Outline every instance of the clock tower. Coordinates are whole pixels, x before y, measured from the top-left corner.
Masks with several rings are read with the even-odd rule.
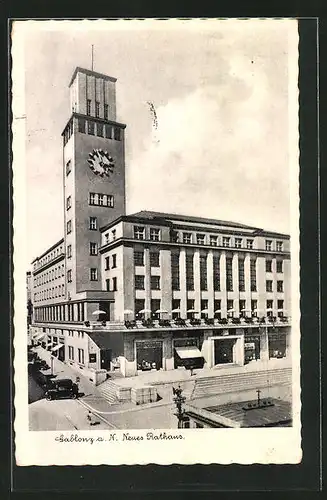
[[[68,300],[81,299],[81,292],[85,295],[102,290],[99,249],[100,245],[100,228],[125,213],[125,178],[124,137],[125,125],[116,121],[116,78],[78,67],[74,71],[69,85],[70,95],[71,116],[62,134],[63,140],[64,216],[65,225],[64,234],[66,261],[66,292]]]

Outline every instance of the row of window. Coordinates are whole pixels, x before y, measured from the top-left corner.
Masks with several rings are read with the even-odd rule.
[[[103,106],[103,116],[105,120],[108,120],[109,112],[109,105],[106,103],[104,103]],[[101,106],[99,101],[95,101],[95,115],[96,117],[100,117],[100,108]],[[91,103],[92,103],[91,99],[87,99],[87,102],[86,113],[89,117],[91,114]]]
[[[77,349],[78,355],[78,356],[77,360],[79,364],[85,364],[84,349],[80,348]],[[68,359],[72,361],[74,361],[74,347],[72,346],[68,346]]]
[[[89,275],[90,281],[98,281],[98,269],[96,268],[90,268],[89,271]],[[67,272],[67,282],[70,283],[72,282],[72,271],[70,268]]]
[[[266,280],[266,291],[269,292],[273,292],[273,281],[271,280]],[[277,292],[283,292],[284,290],[283,281],[281,280],[277,280],[277,289],[276,287]]]
[[[38,307],[34,309],[34,316],[36,321],[40,321],[73,322],[83,322],[85,318],[84,308],[84,304],[80,302],[72,305],[72,303],[64,305],[65,304],[59,305]],[[72,336],[74,334],[71,332]]]
[[[194,234],[190,232],[182,232],[181,242],[187,244],[195,243],[199,245],[204,245],[229,247],[253,249],[254,240],[249,238],[244,239],[239,237],[234,238],[227,236],[208,235],[203,233]],[[274,250],[279,252],[283,251],[283,241],[279,241],[273,242],[273,240],[265,240],[265,248],[268,252]],[[146,235],[145,226],[134,226],[134,238],[140,240],[146,240]],[[160,241],[160,229],[150,227],[149,232],[149,239],[155,241]],[[179,241],[179,236],[176,231],[172,233],[172,239],[175,243]]]
[[[102,206],[112,208],[114,207],[114,196],[112,195],[103,194],[95,193],[90,193],[89,196],[89,205],[96,206]]]
[[[113,269],[117,267],[117,258],[116,254],[113,254],[111,257],[111,262],[112,260],[111,267],[110,266],[110,256],[106,257],[105,260],[105,270],[108,270]]]
[[[34,279],[34,287],[37,287],[47,283],[55,280],[65,275],[64,270],[64,264],[62,264],[48,271],[44,272],[38,276],[37,275]]]
[[[150,262],[150,266],[153,267],[159,267],[160,265],[160,253],[157,251],[150,251],[149,256]],[[137,266],[144,266],[144,251],[142,250],[140,251],[134,251],[134,265]]]
[[[118,141],[122,141],[122,128],[115,126],[105,123],[101,123],[91,118],[86,119],[79,117],[78,120],[78,132],[108,139],[112,139]],[[73,134],[75,125],[72,119],[67,126],[64,132],[63,137],[64,144],[65,146]]]
[[[142,290],[146,289],[145,288],[145,276],[143,275],[135,275],[135,289]],[[151,290],[160,290],[160,277],[158,276],[151,276],[150,279],[150,286]]]
[[[106,291],[117,291],[117,279],[118,278],[114,277],[111,279],[106,279]]]
[[[34,264],[33,268],[34,270],[46,264],[60,255],[63,251],[63,245],[61,245],[55,249],[45,256],[36,262]]]
[[[281,260],[276,260],[276,272],[278,273],[282,273],[283,271],[283,261]],[[273,270],[273,263],[271,259],[266,259],[266,272],[272,272]]]
[[[35,302],[39,302],[44,300],[62,297],[65,295],[65,286],[64,284],[43,290],[39,292],[35,292],[34,295],[34,300]]]
[[[258,314],[258,300],[251,300],[251,310],[246,310],[246,301],[241,299],[242,300],[227,300],[227,312],[234,313],[237,309],[242,317],[248,314],[245,313],[253,312],[253,314],[259,315],[265,312],[260,310],[260,314]],[[208,299],[202,299],[200,303],[200,310],[195,310],[195,299],[187,299],[186,308],[188,316],[197,313],[197,314],[201,313],[204,315],[208,314]],[[179,316],[181,311],[181,299],[172,299],[172,310],[173,316]],[[155,315],[156,311],[160,311],[161,307],[161,299],[151,299],[150,305],[152,314]],[[141,311],[145,309],[145,299],[135,299],[135,314],[138,315]],[[218,315],[221,313],[221,299],[215,299],[213,309],[215,314]],[[266,312],[268,316],[272,316],[273,312],[273,300],[266,300]],[[276,304],[278,315],[282,315],[284,307],[284,300],[277,300]]]

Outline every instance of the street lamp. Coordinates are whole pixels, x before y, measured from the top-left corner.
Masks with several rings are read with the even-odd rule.
[[[172,399],[175,403],[177,411],[174,415],[177,416],[178,420],[178,428],[183,428],[184,412],[184,408],[183,410],[182,405],[185,403],[186,399],[182,394],[183,391],[179,385],[177,389],[173,388],[172,386],[173,395],[176,396]]]

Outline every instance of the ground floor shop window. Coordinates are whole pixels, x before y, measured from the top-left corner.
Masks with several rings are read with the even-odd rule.
[[[181,366],[185,366],[184,360],[180,358],[177,354],[175,350],[175,348],[182,347],[195,346],[193,347],[199,348],[199,343],[200,343],[198,338],[187,338],[183,339],[177,339],[173,341],[174,355],[174,369],[175,369]]]
[[[234,363],[235,361],[234,347],[236,343],[237,339],[233,338],[226,338],[222,339],[214,339],[214,365],[223,364]]]
[[[244,360],[245,364],[250,363],[248,362],[260,359],[260,337],[259,335],[257,336],[245,336],[244,343]]]
[[[270,333],[268,334],[269,354],[269,358],[281,358],[286,357],[286,336],[285,334],[273,333],[275,334]]]
[[[136,342],[136,354],[137,368],[138,370],[147,371],[153,369],[159,370],[162,366],[163,345],[162,341],[145,341],[143,342]]]

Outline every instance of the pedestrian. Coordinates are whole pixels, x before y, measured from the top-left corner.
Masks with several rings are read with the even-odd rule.
[[[93,413],[92,415],[91,411],[89,411],[87,416],[87,420],[88,420],[90,426],[93,426],[94,424],[93,417]]]

